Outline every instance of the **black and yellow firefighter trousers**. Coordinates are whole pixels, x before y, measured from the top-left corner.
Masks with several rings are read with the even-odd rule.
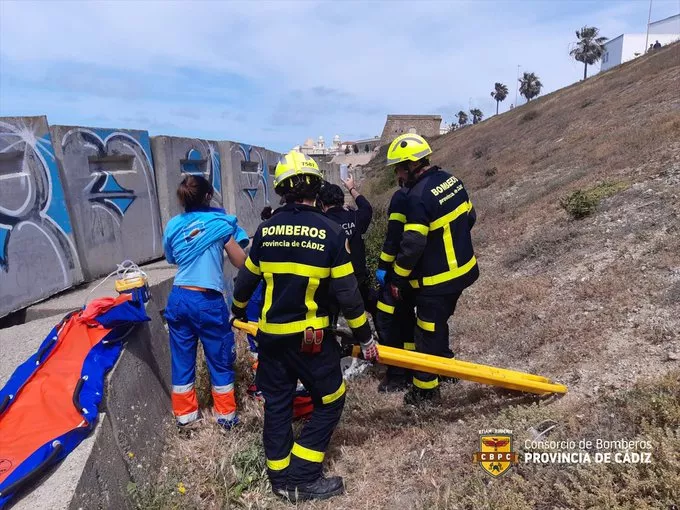
[[[414,338],[414,331],[416,323],[415,308],[415,296],[413,292],[407,289],[403,294],[402,300],[398,301],[393,298],[388,285],[385,285],[380,291],[377,303],[377,307],[374,324],[378,335],[380,344],[412,351],[416,349]],[[407,370],[401,367],[387,366],[387,378],[403,377],[407,374]]]
[[[264,398],[265,413],[264,417],[263,440],[269,477],[273,487],[294,486],[314,481],[321,475],[323,462],[328,444],[341,416],[345,401],[345,387],[340,366],[341,350],[337,342],[329,335],[325,334],[319,354],[310,354],[301,352],[302,333],[278,337],[258,333],[259,359],[256,383]],[[292,428],[293,402],[298,379],[302,382],[312,397],[314,410],[295,441]]]
[[[416,351],[428,354],[451,358],[455,357],[449,346],[449,334],[448,319],[454,314],[456,305],[461,293],[439,295],[424,295],[418,292],[415,297],[416,307],[416,325],[414,334]],[[421,390],[433,390],[439,386],[439,378],[434,374],[416,371],[413,374],[413,386]]]

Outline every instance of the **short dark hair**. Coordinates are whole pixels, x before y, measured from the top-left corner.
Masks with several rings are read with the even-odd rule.
[[[319,195],[319,200],[324,206],[329,207],[344,206],[344,194],[340,186],[326,182],[321,188]]]
[[[261,212],[261,220],[264,221],[268,220],[272,216],[273,212],[271,206],[265,206]]]
[[[177,196],[180,204],[184,207],[185,211],[189,211],[205,204],[208,195],[212,196],[214,192],[212,185],[202,176],[196,175],[186,175],[180,184],[177,190]]]
[[[303,200],[316,200],[318,196],[321,186],[321,178],[311,175],[295,175],[282,182],[276,189],[276,193],[282,197],[286,203],[291,203],[300,202]]]

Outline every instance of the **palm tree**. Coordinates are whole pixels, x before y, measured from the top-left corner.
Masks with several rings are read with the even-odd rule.
[[[508,89],[506,85],[503,84],[496,81],[495,86],[495,90],[491,92],[491,97],[495,99],[497,106],[496,114],[498,115],[499,106],[499,102],[504,101],[507,97],[508,93]]]
[[[473,117],[473,124],[476,124],[481,121],[483,117],[483,113],[480,109],[476,108],[470,110],[470,113]]]
[[[468,116],[465,112],[461,110],[456,115],[458,118],[458,123],[460,127],[462,127],[467,124],[468,120]]]
[[[584,81],[587,77],[587,69],[588,65],[592,65],[602,57],[606,50],[603,43],[609,39],[606,37],[598,37],[599,29],[595,27],[589,27],[585,26],[575,32],[576,36],[579,40],[575,47],[570,51],[570,55],[576,60],[584,63]]]
[[[520,94],[522,95],[529,101],[533,98],[539,95],[542,87],[543,86],[538,77],[532,72],[524,72],[523,77],[519,79],[520,85]]]

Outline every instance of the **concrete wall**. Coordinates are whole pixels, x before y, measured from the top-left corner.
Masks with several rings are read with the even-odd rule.
[[[673,34],[680,38],[680,14],[678,14],[661,20],[654,22],[649,25],[649,32],[650,36],[660,34]]]
[[[225,141],[218,143],[220,153],[223,159],[222,171],[223,183],[230,191],[232,200],[227,203],[227,209],[238,217],[240,225],[244,227],[252,237],[261,220],[260,215],[263,208],[268,205],[276,208],[279,203],[279,197],[275,193],[273,187],[273,173],[269,171],[269,166],[277,160],[271,152],[259,147],[241,143]]]
[[[605,71],[620,64],[621,64],[623,52],[623,35],[622,35],[614,39],[605,43],[606,50],[601,60],[600,67],[600,71]]]
[[[57,157],[63,174],[67,200],[75,230],[78,250],[85,278],[91,280],[115,270],[117,264],[129,258],[139,264],[162,257],[161,229],[153,164],[148,133],[143,131],[62,126],[52,126],[51,131]]]
[[[389,145],[394,138],[402,134],[414,131],[421,136],[430,137],[439,136],[442,117],[437,115],[388,115],[381,137],[381,145],[387,144]]]
[[[215,191],[211,205],[215,207],[223,207],[222,167],[220,154],[218,149],[217,142],[195,139],[163,136],[151,137],[151,142],[162,225],[165,226],[171,217],[183,212],[182,208],[177,199],[176,192],[184,174],[202,175],[212,184]]]
[[[83,281],[73,233],[73,227],[67,209],[66,199],[54,152],[47,119],[40,117],[0,118],[0,317],[57,293]]]
[[[183,173],[199,173],[209,179],[216,191],[213,203],[238,216],[240,224],[252,235],[259,224],[261,211],[267,205],[277,208],[280,202],[273,188],[273,176],[280,154],[261,147],[235,142],[159,136],[151,140],[147,131],[67,126],[49,126],[44,117],[0,118],[0,318],[79,284],[109,274],[126,258],[140,264],[163,258],[162,238],[163,227],[171,217],[182,211],[175,194]],[[324,169],[332,182],[340,183],[338,165],[324,163]],[[234,274],[227,262],[224,274],[229,294]],[[1,327],[9,325],[15,317],[10,317]]]

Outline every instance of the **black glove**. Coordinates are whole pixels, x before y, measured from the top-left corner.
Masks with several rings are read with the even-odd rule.
[[[388,287],[393,298],[398,301],[402,301],[404,290],[409,286],[408,281],[404,278],[397,275],[392,274],[389,282]]]
[[[247,316],[245,308],[240,308],[232,304],[231,311],[232,316],[230,320],[230,325],[233,325],[234,320],[239,320],[247,323]]]

